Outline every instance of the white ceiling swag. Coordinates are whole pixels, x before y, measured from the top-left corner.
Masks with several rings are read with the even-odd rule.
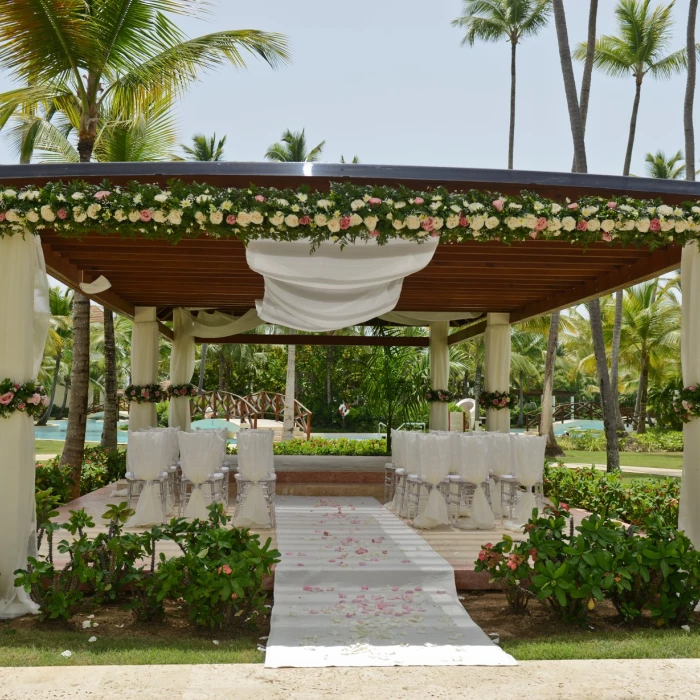
[[[358,324],[392,311],[398,302],[404,278],[426,267],[434,255],[439,239],[433,236],[420,243],[395,238],[380,246],[374,241],[358,241],[341,247],[337,243],[323,242],[311,253],[312,243],[307,239],[293,241],[253,240],[248,243],[246,255],[249,267],[265,278],[265,292],[263,300],[256,301],[258,315],[266,322],[301,330],[315,332],[335,330]]]
[[[107,278],[103,276],[100,276],[91,283],[85,283],[81,282],[79,285],[82,291],[89,295],[94,294],[98,294],[106,291],[111,288],[111,284]]]

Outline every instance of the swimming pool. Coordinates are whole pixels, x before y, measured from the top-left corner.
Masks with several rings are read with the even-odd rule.
[[[55,420],[51,421],[45,426],[37,426],[35,429],[35,439],[48,440],[65,441],[68,421],[66,420]],[[100,442],[103,428],[103,420],[88,419],[86,422],[86,429],[85,442]],[[123,430],[117,430],[117,443],[122,444],[127,444],[127,431]],[[118,425],[128,425],[128,421],[122,419]]]

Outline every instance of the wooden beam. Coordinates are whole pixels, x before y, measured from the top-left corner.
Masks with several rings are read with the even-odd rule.
[[[511,323],[522,322],[538,316],[567,308],[599,297],[660,276],[679,268],[681,259],[682,246],[672,245],[660,249],[654,250],[648,258],[642,259],[631,265],[623,266],[618,270],[599,276],[592,280],[572,286],[568,289],[525,305],[511,314]]]
[[[286,335],[260,334],[241,334],[220,338],[202,338],[196,337],[195,341],[199,343],[218,344],[251,344],[274,345],[302,345],[325,346],[377,346],[428,347],[430,339],[426,336],[417,337],[393,336],[339,336],[290,334]]]
[[[451,346],[483,334],[486,329],[486,320],[482,320],[480,321],[449,335],[448,338],[448,346]]]

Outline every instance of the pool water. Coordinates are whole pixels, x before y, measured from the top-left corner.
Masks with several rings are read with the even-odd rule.
[[[35,429],[35,439],[48,440],[65,441],[68,421],[67,420],[50,420],[47,426],[37,426]],[[100,442],[103,428],[103,420],[88,419],[86,422],[86,431],[85,442]],[[117,430],[117,443],[122,444],[127,444],[127,431],[123,430]],[[120,420],[119,425],[128,425],[128,421]]]

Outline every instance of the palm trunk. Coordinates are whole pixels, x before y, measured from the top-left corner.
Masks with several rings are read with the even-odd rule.
[[[202,344],[201,353],[200,364],[198,384],[198,394],[202,395],[204,387],[205,366],[206,362],[206,357],[208,348],[208,344],[204,343]]]
[[[577,96],[575,80],[572,63],[563,0],[553,0],[553,7],[560,59],[574,147],[574,157],[577,172],[587,173],[587,163],[582,119]]]
[[[477,364],[475,372],[475,385],[474,389],[475,409],[475,430],[479,430],[480,426],[480,418],[481,414],[480,401],[480,397],[482,381],[482,368],[481,364]]]
[[[557,443],[553,428],[553,408],[552,404],[555,366],[559,328],[559,312],[555,312],[551,316],[544,375],[541,418],[539,434],[547,436],[546,455],[554,457],[563,456],[564,452]]]
[[[104,308],[104,349],[105,371],[105,396],[103,430],[101,438],[101,446],[112,449],[116,449],[117,445],[118,411],[117,394],[117,376],[116,349],[113,314],[111,310]]]
[[[518,427],[522,428],[524,425],[524,391],[523,387],[524,379],[524,374],[521,370],[519,378],[519,414],[517,424]]]
[[[619,356],[621,336],[624,291],[621,290],[615,293],[615,312],[612,341],[611,358],[610,379],[615,411],[615,419],[617,431],[624,433],[626,429],[621,413],[619,402]]]
[[[326,395],[327,405],[330,407],[332,400],[332,346],[327,346],[326,369]]]
[[[282,440],[285,441],[293,439],[293,434],[295,422],[294,418],[295,400],[295,387],[296,383],[295,378],[296,371],[295,354],[295,345],[289,345],[288,349],[287,368],[285,394],[285,403],[283,421],[283,427]]]
[[[607,445],[607,471],[612,473],[620,470],[618,438],[615,421],[615,414],[605,348],[603,333],[600,303],[597,298],[588,303],[593,345],[599,382],[604,426]]]
[[[45,412],[37,423],[38,426],[45,426],[50,418],[54,405],[59,376],[60,365],[63,351],[59,348],[56,359],[51,391],[47,408]]]
[[[89,355],[90,329],[89,325],[90,303],[88,298],[76,292],[73,305],[73,346],[69,416],[65,442],[60,465],[70,467],[73,484],[70,497],[75,498],[80,497],[80,483],[85,439],[89,386]]]
[[[509,141],[508,156],[508,169],[513,169],[514,165],[514,148],[515,126],[516,94],[516,55],[517,41],[511,40],[511,84],[510,107]]]
[[[58,417],[59,420],[63,418],[65,414],[67,402],[68,397],[70,389],[70,380],[68,380],[64,387],[64,392],[63,397],[62,404],[59,410]]]
[[[225,366],[225,359],[224,348],[226,347],[222,345],[219,352],[219,361],[218,368],[219,372],[218,383],[218,390],[223,392],[224,388]]]
[[[642,76],[638,76],[636,79],[636,84],[635,95],[630,123],[628,142],[623,171],[623,176],[629,176],[630,172],[632,155],[635,137],[638,114],[640,99],[642,80]]]
[[[467,396],[468,386],[468,370],[465,370],[465,371],[462,382],[462,398],[465,398]]]
[[[690,0],[687,30],[687,78],[684,105],[685,158],[686,168],[686,180],[695,181],[695,151],[693,114],[696,74],[695,32],[698,0]]]
[[[637,425],[636,429],[638,434],[642,434],[646,432],[646,411],[648,383],[649,370],[648,353],[646,348],[642,348],[640,366],[640,375],[637,399]]]

